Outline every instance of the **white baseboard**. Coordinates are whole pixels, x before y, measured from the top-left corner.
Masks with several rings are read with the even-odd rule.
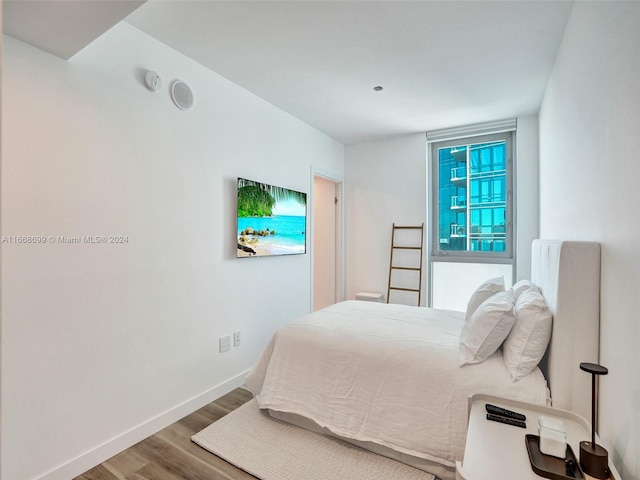
[[[218,398],[243,385],[250,370],[248,370],[174,407],[102,444],[46,473],[34,480],[69,480],[78,476],[146,438]]]

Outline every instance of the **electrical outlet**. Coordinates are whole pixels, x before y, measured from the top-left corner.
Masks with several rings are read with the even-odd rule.
[[[219,339],[219,349],[220,353],[227,352],[230,348],[231,339],[229,335],[218,338]]]
[[[238,347],[240,344],[240,331],[236,331],[235,333],[234,331],[234,347]]]

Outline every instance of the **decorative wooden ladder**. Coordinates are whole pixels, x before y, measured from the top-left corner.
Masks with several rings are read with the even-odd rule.
[[[389,276],[387,296],[386,302],[390,304],[390,294],[392,290],[412,292],[417,293],[418,297],[417,305],[420,306],[421,296],[422,272],[423,244],[424,222],[419,226],[399,226],[393,223],[392,230]],[[413,271],[417,272],[418,278],[418,284],[417,288],[413,288],[405,286],[392,286],[392,274],[394,270],[398,270]],[[417,265],[411,264],[412,265],[400,266],[394,264],[394,252],[397,250],[410,250],[419,251],[419,261]],[[396,244],[397,239],[396,234],[396,230],[414,230],[419,231],[420,238],[419,245],[414,244],[406,245],[404,244],[400,245]]]

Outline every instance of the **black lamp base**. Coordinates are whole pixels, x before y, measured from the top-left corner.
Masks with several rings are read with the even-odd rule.
[[[582,441],[580,444],[580,464],[584,472],[588,475],[597,479],[609,479],[608,458],[608,451],[601,446],[587,441]]]

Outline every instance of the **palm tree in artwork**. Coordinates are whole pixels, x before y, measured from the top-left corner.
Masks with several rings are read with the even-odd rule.
[[[283,200],[294,200],[303,205],[306,205],[306,194],[288,189],[241,178],[238,178],[238,203],[237,208],[239,217],[260,216],[272,216],[272,209],[277,202]]]

